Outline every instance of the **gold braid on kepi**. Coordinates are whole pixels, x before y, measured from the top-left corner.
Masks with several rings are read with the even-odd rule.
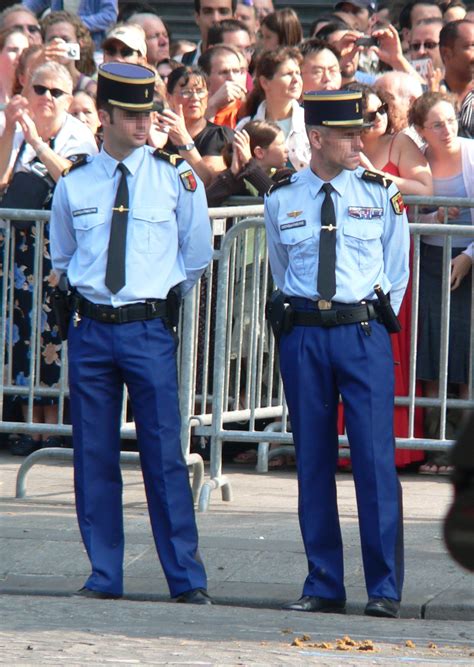
[[[121,109],[139,112],[152,111],[155,80],[156,76],[154,71],[144,66],[128,63],[109,62],[100,66],[98,71],[97,102],[106,102]]]
[[[362,99],[362,93],[358,91],[343,91],[324,91],[306,92],[303,96],[303,104],[304,108],[305,124],[311,126],[323,126],[344,129],[354,129],[367,127],[369,124],[365,123],[363,118]]]

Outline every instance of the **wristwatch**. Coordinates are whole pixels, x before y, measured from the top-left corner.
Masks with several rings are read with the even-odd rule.
[[[185,144],[176,146],[177,150],[189,151],[195,148],[195,143],[193,142],[192,142]]]

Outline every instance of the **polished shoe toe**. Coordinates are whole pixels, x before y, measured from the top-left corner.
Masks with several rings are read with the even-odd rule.
[[[364,610],[365,615],[386,618],[399,618],[400,614],[400,602],[396,600],[387,598],[370,598]]]
[[[283,610],[308,612],[335,613],[344,614],[346,610],[345,607],[345,600],[324,598],[316,596],[303,596],[298,601],[284,605]]]
[[[174,602],[201,605],[213,605],[213,600],[208,594],[206,590],[202,589],[192,589],[194,590],[187,591],[174,598]]]
[[[73,594],[76,597],[82,597],[92,599],[100,599],[104,600],[109,599],[119,599],[122,597],[121,595],[100,591],[90,589],[86,587],[84,587],[79,590]]]

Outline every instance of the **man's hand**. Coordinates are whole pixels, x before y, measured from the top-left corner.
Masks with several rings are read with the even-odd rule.
[[[398,33],[396,29],[393,25],[390,25],[385,28],[373,31],[372,35],[380,42],[378,46],[371,47],[381,61],[390,65],[393,69],[406,71],[405,67],[407,62],[405,56],[404,58],[402,47]]]
[[[5,129],[12,131],[14,131],[17,122],[19,122],[23,114],[28,108],[28,102],[26,98],[20,95],[14,95],[11,99],[5,108]]]
[[[470,257],[465,253],[461,253],[455,258],[451,260],[451,276],[450,280],[451,286],[451,291],[457,289],[460,285],[462,281],[472,268],[472,261]]]
[[[21,115],[19,119],[19,123],[21,127],[24,137],[25,141],[32,146],[35,152],[39,146],[44,144],[44,143],[38,132],[35,124],[28,111],[24,111]]]
[[[244,100],[247,92],[245,88],[235,81],[225,81],[223,85],[209,98],[208,105],[206,113],[206,117],[214,117],[219,110],[234,101],[240,99]]]

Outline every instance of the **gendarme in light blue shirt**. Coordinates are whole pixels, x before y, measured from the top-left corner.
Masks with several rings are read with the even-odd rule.
[[[120,178],[116,160],[103,150],[86,164],[75,169],[58,181],[53,200],[50,228],[50,240],[53,268],[60,273],[66,272],[72,286],[76,287],[80,294],[94,303],[117,306],[155,298],[164,299],[171,288],[180,283],[183,294],[194,285],[212,257],[211,232],[204,186],[185,161],[177,167],[154,156],[151,147],[145,146],[133,151],[123,162],[128,169],[129,209],[126,248],[126,285],[115,295],[104,285],[113,205]],[[188,172],[197,185],[195,192],[187,189],[188,178],[179,176]]]
[[[337,223],[336,236],[336,293],[332,300],[344,303],[357,303],[365,299],[375,299],[374,286],[380,284],[385,293],[389,292],[394,310],[399,310],[409,277],[409,230],[405,212],[397,213],[398,189],[392,184],[387,188],[378,182],[362,180],[363,167],[352,171],[344,170],[330,181],[334,189],[331,196],[334,203]],[[265,220],[272,273],[277,287],[287,295],[304,297],[314,300],[320,299],[317,290],[317,271],[319,256],[320,215],[324,194],[321,189],[324,182],[309,167],[293,175],[290,184],[279,187],[265,199]]]

